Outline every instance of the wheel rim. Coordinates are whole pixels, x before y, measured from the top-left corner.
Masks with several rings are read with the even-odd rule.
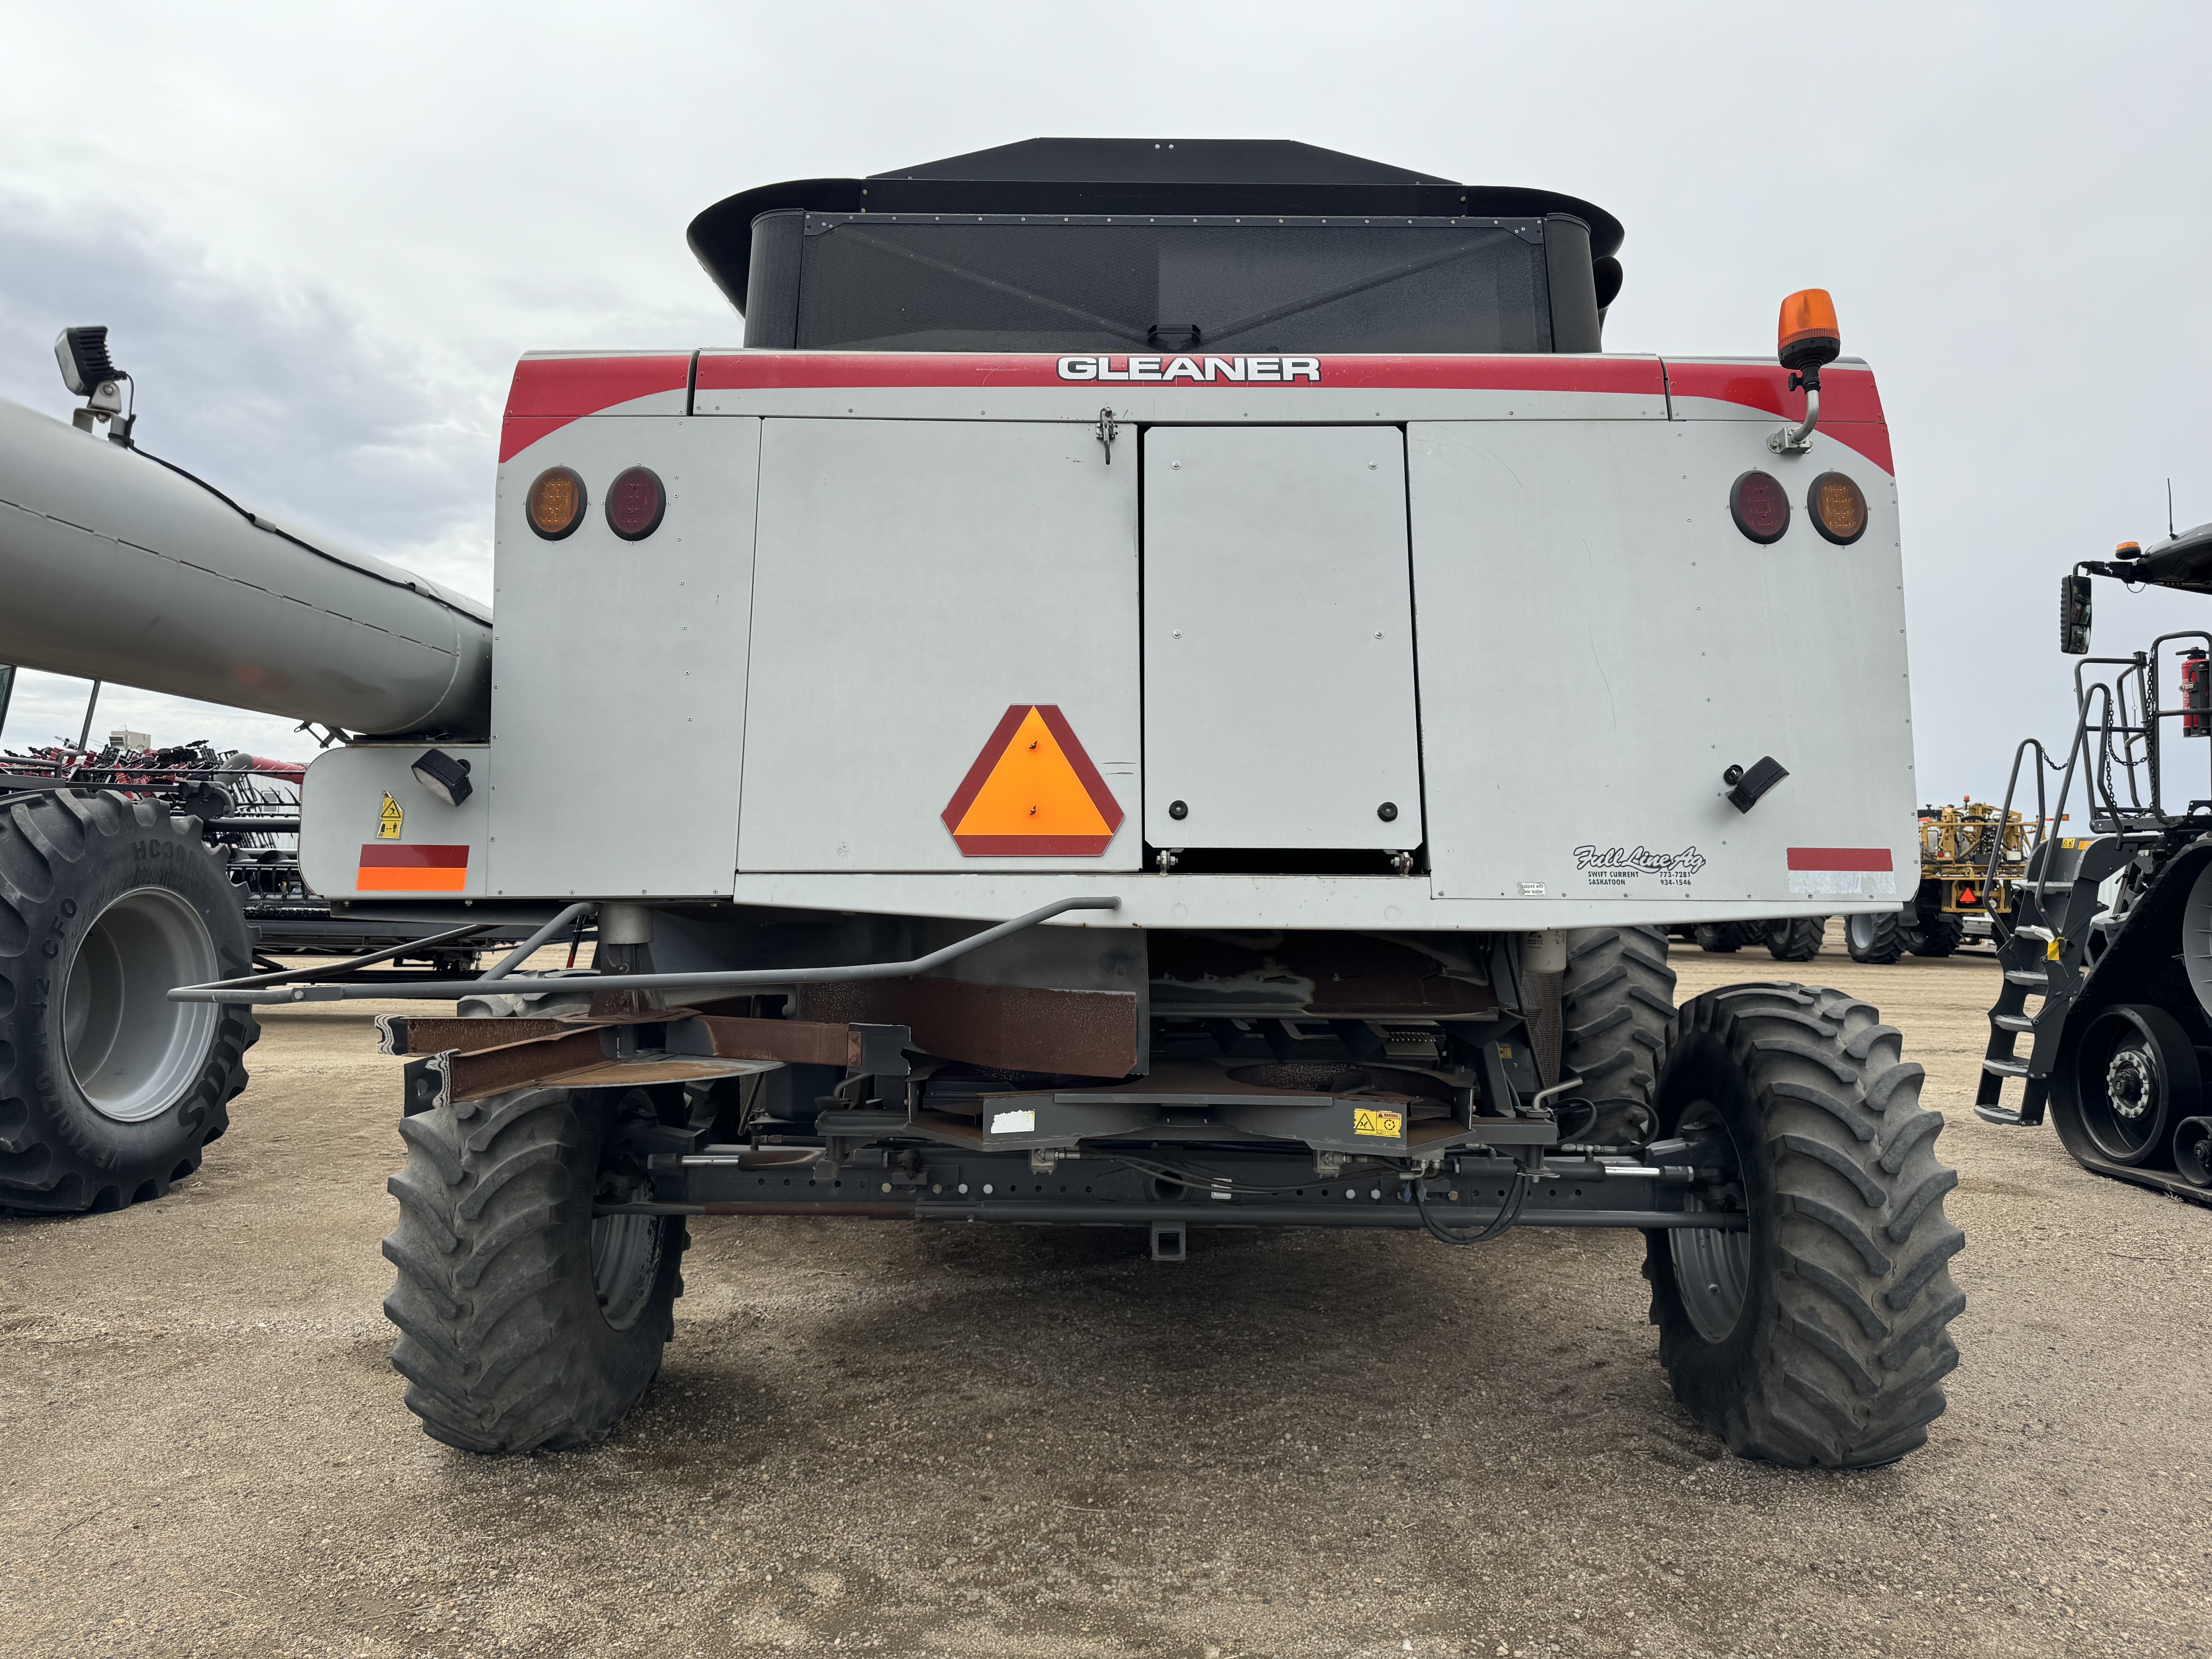
[[[1693,1327],[1709,1344],[1725,1341],[1735,1330],[1750,1300],[1751,1243],[1748,1231],[1678,1228],[1668,1233],[1677,1291]],[[1676,1133],[1686,1137],[1725,1126],[1717,1109],[1701,1102],[1686,1113]],[[1705,1208],[1702,1200],[1689,1194],[1685,1202],[1692,1209]]]
[[[593,1282],[603,1316],[612,1329],[623,1332],[632,1328],[648,1307],[659,1270],[662,1219],[657,1216],[629,1214],[598,1217],[592,1223],[591,1242]]]
[[[213,1004],[173,1004],[166,995],[172,988],[217,978],[216,949],[206,921],[189,902],[163,887],[129,891],[112,901],[96,916],[78,945],[65,980],[62,1008],[63,1046],[73,1079],[88,1102],[104,1116],[121,1123],[142,1122],[160,1115],[187,1094],[198,1079],[220,1015]]]
[[[2076,1078],[2083,1130],[2100,1154],[2117,1162],[2131,1164],[2146,1158],[2163,1138],[2172,1089],[2164,1059],[2153,1036],[2118,1011],[2100,1016],[2085,1033],[2077,1064]]]
[[[1875,947],[1875,917],[1862,914],[1848,917],[1846,922],[1846,939],[1853,951],[1863,952]]]

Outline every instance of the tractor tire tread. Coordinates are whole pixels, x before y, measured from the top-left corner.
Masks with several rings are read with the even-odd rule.
[[[1751,1334],[1747,1380],[1730,1395],[1689,1374],[1687,1346],[1703,1341],[1661,1290],[1674,1272],[1663,1235],[1653,1233],[1646,1268],[1665,1365],[1686,1407],[1740,1454],[1798,1466],[1874,1467],[1918,1447],[1946,1406],[1941,1383],[1957,1360],[1948,1328],[1966,1304],[1948,1269],[1964,1237],[1943,1213],[1942,1199],[1956,1182],[1934,1152],[1942,1118],[1919,1107],[1921,1075],[1899,1059],[1897,1035],[1869,1005],[1840,992],[1796,985],[1762,985],[1708,994],[1682,1006],[1670,1033],[1668,1065],[1680,1051],[1727,1057],[1751,1095],[1760,1144],[1743,1155],[1757,1160],[1774,1197],[1772,1262],[1752,1302],[1772,1309]],[[1829,1426],[1825,1437],[1806,1421],[1807,1407]],[[1862,1116],[1874,1127],[1871,1138],[1856,1132]]]

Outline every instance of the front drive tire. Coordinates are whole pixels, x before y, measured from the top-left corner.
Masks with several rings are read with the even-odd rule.
[[[388,1188],[399,1204],[399,1223],[382,1244],[398,1276],[384,1309],[401,1333],[392,1363],[410,1381],[404,1401],[434,1439],[485,1455],[574,1449],[603,1441],[641,1399],[658,1372],[670,1336],[687,1234],[681,1217],[592,1216],[594,1196],[640,1196],[642,1184],[620,1156],[625,1124],[652,1121],[651,1103],[639,1091],[532,1090],[434,1109],[401,1121],[409,1156]]]
[[[202,838],[198,820],[111,792],[78,791],[21,796],[0,809],[0,1212],[58,1213],[112,1210],[158,1197],[199,1167],[204,1147],[228,1128],[228,1103],[246,1086],[244,1055],[260,1033],[248,1007],[168,1002],[170,988],[249,972],[252,946],[239,890]]]
[[[1958,1361],[1948,1327],[1966,1305],[1948,1267],[1965,1240],[1944,1213],[1942,1198],[1958,1179],[1933,1152],[1942,1117],[1918,1105],[1923,1068],[1899,1058],[1899,1035],[1870,1006],[1836,991],[1775,983],[1729,988],[1698,997],[1680,1010],[1659,1081],[1657,1106],[1663,1135],[1725,1130],[1737,1156],[1748,1231],[1686,1230],[1647,1233],[1647,1264],[1662,1362],[1682,1406],[1739,1455],[1795,1467],[1870,1468],[1890,1462],[1925,1443],[1928,1425],[1946,1408],[1942,1382]]]

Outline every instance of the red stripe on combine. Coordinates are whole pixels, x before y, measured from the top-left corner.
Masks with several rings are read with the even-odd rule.
[[[1794,422],[1803,419],[1805,393],[1788,390],[1789,372],[1778,367],[1752,363],[1698,363],[1667,361],[1665,368],[1669,389],[1674,397],[1707,398],[1754,409]],[[1830,368],[1822,373],[1821,421],[1818,430],[1855,450],[1893,476],[1894,469],[1886,418],[1872,371]]]
[[[1787,849],[1787,867],[1792,871],[1888,872],[1893,869],[1892,852],[1887,848],[1790,848]]]
[[[691,356],[688,354],[525,359],[517,364],[502,425],[500,459],[502,463],[544,436],[574,420],[642,397],[689,387]]]
[[[1114,389],[1127,385],[1200,390],[1241,387],[1289,391],[1321,389],[1425,389],[1592,392],[1663,397],[1663,370],[1657,358],[1541,356],[1468,356],[1430,355],[1321,356],[1319,381],[1144,380],[1063,379],[1058,372],[1062,355],[939,352],[749,351],[700,355],[696,386],[700,392],[890,387]],[[1199,352],[1138,354],[1164,366],[1186,356],[1202,369],[1208,359],[1293,355]],[[1114,352],[1112,361],[1126,368],[1128,355]],[[1070,354],[1092,362],[1104,353]]]
[[[471,848],[466,845],[372,843],[362,845],[359,864],[362,867],[442,868],[466,868]]]

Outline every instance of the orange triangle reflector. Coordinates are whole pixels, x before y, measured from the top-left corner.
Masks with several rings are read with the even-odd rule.
[[[1105,852],[1125,816],[1056,705],[1014,705],[1008,708],[941,816],[964,856],[1098,856]]]

